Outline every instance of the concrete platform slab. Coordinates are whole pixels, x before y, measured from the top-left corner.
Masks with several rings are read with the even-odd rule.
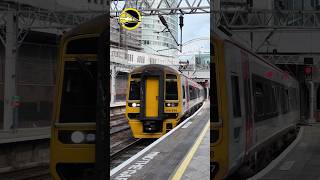
[[[273,169],[261,178],[257,178],[260,180],[302,180],[300,179],[307,180],[320,180],[320,123],[316,123],[309,126],[304,126],[301,138],[297,144]]]
[[[199,147],[193,157],[191,161],[183,175],[181,179],[197,180],[201,179],[202,180],[209,180],[210,178],[210,132],[208,129]]]

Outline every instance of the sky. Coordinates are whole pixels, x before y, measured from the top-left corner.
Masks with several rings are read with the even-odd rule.
[[[184,19],[183,36],[183,42],[185,42],[195,38],[204,37],[209,37],[210,35],[210,14],[194,14],[192,15],[184,15]]]
[[[182,38],[183,42],[183,43],[196,38],[208,37],[209,39],[210,35],[210,15],[209,13],[207,14],[202,14],[184,15],[184,24],[182,32],[183,32]],[[210,46],[209,41],[200,41],[197,43],[193,43],[195,44],[193,45],[197,47],[189,46],[191,45],[183,47],[183,51],[189,51],[193,49],[198,48],[200,45],[202,50],[209,52],[210,48]],[[179,38],[180,36],[180,31],[179,33]]]

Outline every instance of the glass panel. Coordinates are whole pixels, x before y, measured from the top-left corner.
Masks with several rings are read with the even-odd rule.
[[[178,96],[177,83],[176,81],[166,81],[166,95],[165,99],[168,100],[178,100]]]
[[[119,72],[120,73],[116,76],[115,85],[116,92],[115,101],[118,102],[125,102],[126,98],[126,93],[128,81],[128,75],[127,73]]]
[[[240,98],[239,88],[238,77],[236,76],[231,76],[232,93],[233,107],[233,116],[236,117],[241,117],[241,113]]]
[[[131,80],[130,85],[129,100],[140,100],[140,81],[132,81]]]
[[[23,44],[20,48],[16,66],[17,78],[17,94],[21,100],[15,115],[16,120],[15,127],[18,128],[27,128],[46,127],[50,126],[52,118],[53,98],[54,94],[55,82],[55,70],[57,59],[57,46],[51,45],[44,46],[40,44]]]
[[[82,38],[70,41],[67,46],[66,50],[66,54],[97,54],[98,46],[98,37],[92,37],[90,38]]]
[[[66,61],[65,64],[63,83],[62,95],[60,111],[60,122],[63,123],[86,122],[95,122],[96,118],[96,114],[97,82],[97,61],[86,61],[80,60],[78,61]]]

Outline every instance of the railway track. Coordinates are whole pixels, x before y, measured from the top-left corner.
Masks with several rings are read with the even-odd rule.
[[[49,170],[49,166],[47,165],[43,165],[45,166],[39,166],[27,168],[19,169],[4,173],[1,173],[0,175],[0,179],[3,180],[52,180]]]
[[[122,147],[112,152],[111,150],[110,159],[110,169],[112,169],[116,167],[122,163],[142,150],[156,140],[154,139],[132,139],[134,140],[127,141],[127,143],[122,145]]]
[[[124,114],[119,114],[111,116],[110,121],[110,135],[112,135],[129,129],[130,128]]]

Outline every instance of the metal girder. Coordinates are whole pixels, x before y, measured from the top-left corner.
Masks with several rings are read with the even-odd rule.
[[[290,54],[262,54],[261,56],[269,62],[273,63],[274,64],[297,64],[303,65],[304,63],[304,58],[306,57],[310,58],[311,57],[315,60],[319,60],[320,58],[320,54],[298,54],[294,55]]]
[[[104,14],[106,12],[102,11],[78,11],[74,12],[58,11],[43,10],[41,11],[17,11],[16,15],[17,15],[19,22],[19,28],[30,29],[54,28],[61,29],[71,28],[84,22],[98,15]]]
[[[296,10],[249,10],[222,10],[218,11],[213,11],[215,21],[216,25],[222,25],[226,27],[231,30],[244,30],[267,29],[284,29],[293,30],[320,29],[320,11],[312,11],[302,10],[304,11]]]
[[[29,5],[16,3],[17,4],[7,3],[0,3],[0,27],[6,24],[5,16],[6,17],[8,13],[14,13],[18,22],[18,27],[22,29],[30,29],[55,28],[62,29],[71,28],[88,20],[96,16],[103,14],[107,12],[102,10],[96,11],[89,10],[85,11],[58,11],[40,8],[34,7]]]
[[[210,13],[210,0],[128,0],[124,3],[121,2],[123,1],[117,0],[112,0],[111,5],[111,12],[110,10],[111,15],[117,17],[124,8],[130,7],[135,8],[141,11],[141,14],[144,16],[156,15],[160,14],[162,15],[185,14],[197,14]]]

